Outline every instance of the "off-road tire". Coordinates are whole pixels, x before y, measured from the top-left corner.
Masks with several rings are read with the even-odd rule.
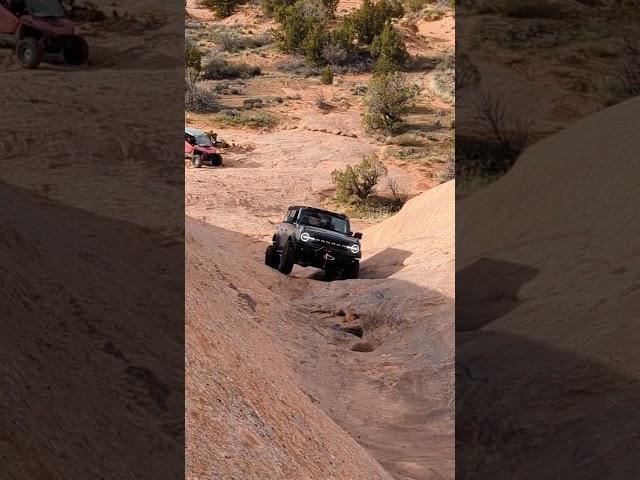
[[[66,64],[77,66],[84,65],[88,61],[89,53],[89,48],[85,39],[75,35],[70,41],[70,45],[63,49],[63,57]]]
[[[27,37],[18,41],[16,48],[16,56],[22,67],[29,69],[34,69],[38,67],[42,61],[44,56],[44,52],[42,47],[38,41],[33,38]]]
[[[359,262],[355,262],[351,264],[344,267],[341,272],[341,277],[343,280],[350,279],[357,279],[359,276]]]
[[[325,281],[332,281],[336,276],[338,272],[337,271],[335,267],[330,266],[324,269],[324,277]]]
[[[219,154],[214,154],[210,156],[212,166],[222,166],[222,156]]]
[[[202,156],[199,154],[193,154],[192,159],[192,163],[195,169],[196,168],[201,168],[203,162],[202,160]]]
[[[295,252],[293,246],[290,241],[287,241],[280,256],[278,267],[278,270],[282,273],[287,275],[291,273],[292,270],[295,263]]]
[[[266,265],[272,268],[278,268],[279,262],[279,257],[278,253],[273,245],[269,245],[266,250],[265,255],[265,265]]]

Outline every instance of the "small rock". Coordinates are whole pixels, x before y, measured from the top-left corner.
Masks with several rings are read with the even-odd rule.
[[[339,330],[357,336],[361,338],[363,334],[363,329],[361,324],[357,321],[352,321],[354,322],[349,322],[339,325]]]
[[[359,315],[355,313],[351,312],[348,312],[345,317],[345,319],[343,323],[352,322],[353,322],[358,319],[359,319]]]
[[[374,348],[369,342],[359,342],[355,344],[354,344],[351,349],[352,351],[361,352],[371,352],[375,349]]]

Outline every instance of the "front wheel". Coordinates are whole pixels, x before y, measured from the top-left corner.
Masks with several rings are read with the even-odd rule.
[[[341,274],[341,278],[344,279],[357,279],[359,276],[359,262],[355,262],[347,266],[343,267]]]
[[[202,165],[202,158],[200,154],[194,154],[192,157],[192,163],[195,169],[196,168],[200,168]]]
[[[69,44],[63,49],[63,56],[64,60],[67,64],[77,66],[85,64],[88,60],[89,54],[89,48],[85,39],[81,37],[73,37],[69,40]]]
[[[22,67],[29,69],[34,69],[38,67],[43,60],[44,52],[41,45],[36,39],[27,37],[20,40],[16,46],[16,55],[18,60]]]
[[[292,270],[295,263],[295,252],[293,246],[290,241],[287,241],[283,250],[280,255],[280,259],[278,267],[278,270],[282,273],[287,275],[291,273]]]

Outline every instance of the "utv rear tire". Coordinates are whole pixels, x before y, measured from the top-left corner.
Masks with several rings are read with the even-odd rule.
[[[38,67],[43,60],[44,52],[42,47],[36,39],[28,37],[20,40],[16,46],[16,56],[22,67],[29,69],[34,69]]]
[[[287,275],[291,273],[292,270],[295,263],[295,252],[292,244],[288,240],[280,256],[278,270],[282,273]]]
[[[214,154],[212,155],[211,156],[211,160],[212,166],[222,166],[222,156],[218,154]]]
[[[343,280],[346,279],[357,279],[359,276],[359,262],[356,262],[343,268],[342,272],[341,273],[341,277]]]
[[[278,268],[279,262],[279,258],[278,254],[273,245],[269,245],[266,250],[265,255],[265,265],[266,265],[272,268]]]
[[[201,168],[202,164],[202,158],[200,154],[194,154],[192,158],[192,163],[194,167],[195,168]]]
[[[70,43],[67,47],[63,49],[63,58],[67,64],[77,66],[85,64],[88,60],[89,54],[89,48],[85,39],[81,37],[73,37],[70,41]]]

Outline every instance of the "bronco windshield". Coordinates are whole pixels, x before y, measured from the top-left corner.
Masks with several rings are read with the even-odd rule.
[[[35,17],[66,17],[65,12],[62,6],[58,0],[26,0],[24,3],[28,12]]]
[[[310,210],[302,210],[299,222],[304,225],[327,229],[347,235],[349,234],[349,224],[347,219],[340,217],[327,213]]]
[[[197,145],[200,146],[210,147],[214,145],[208,135],[199,135],[194,137]]]

